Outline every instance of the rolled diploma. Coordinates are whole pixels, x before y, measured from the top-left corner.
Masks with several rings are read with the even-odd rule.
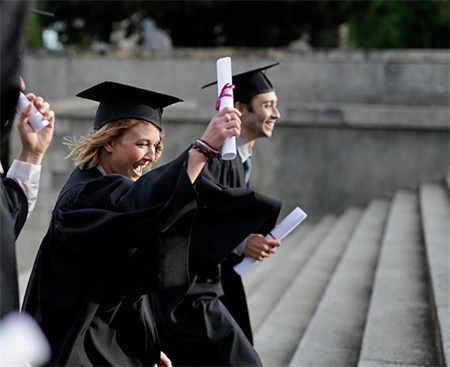
[[[36,108],[33,103],[31,114],[29,118],[29,121],[31,125],[36,132],[38,132],[43,128],[49,124],[49,123]],[[18,101],[17,106],[17,110],[20,114],[21,113],[28,107],[31,102],[28,99],[22,92],[20,92]]]
[[[216,65],[217,69],[218,98],[223,88],[227,83],[232,84],[232,80],[231,57],[225,57],[217,60]],[[223,160],[231,160],[236,158],[236,138],[231,136],[225,143],[222,148],[221,156]],[[219,111],[227,107],[234,107],[233,97],[223,96],[220,101]],[[232,89],[226,90],[232,94]]]
[[[22,311],[21,313],[11,313],[4,317],[0,322],[0,366],[17,367],[23,367],[29,365],[36,367],[47,362],[50,356],[50,349],[47,340],[34,319]]]
[[[307,215],[303,210],[298,207],[296,207],[293,211],[280,222],[280,223],[265,237],[269,239],[273,237],[279,240],[283,239],[299,225],[307,216]],[[246,257],[240,263],[234,266],[234,270],[240,275],[247,271],[250,266],[256,261],[254,258]]]

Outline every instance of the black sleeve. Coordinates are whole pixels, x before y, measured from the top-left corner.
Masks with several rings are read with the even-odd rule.
[[[19,308],[19,296],[17,270],[17,264],[15,250],[15,241],[27,217],[28,205],[25,195],[19,185],[13,180],[1,177],[0,180],[0,318],[12,311],[17,311]]]
[[[229,188],[246,187],[243,166],[239,156],[232,160],[223,160],[219,158],[212,159],[208,162],[207,166],[204,171],[203,176],[209,179],[214,181],[220,185]]]
[[[196,223],[193,229],[191,245],[191,260],[196,267],[205,267],[222,262],[240,242],[244,240],[250,233],[258,233],[265,235],[274,227],[282,204],[278,201],[245,188],[236,188],[224,189],[206,177],[202,177],[199,193],[199,207]]]
[[[22,228],[25,223],[28,213],[28,202],[25,194],[22,189],[16,181],[12,179],[8,178],[2,178],[2,191],[3,201],[5,205],[4,209],[13,221],[14,231],[16,238],[19,234]]]
[[[197,194],[194,186],[191,182],[186,170],[187,166],[188,152],[187,150],[176,159],[162,166],[155,169],[144,175],[131,186],[126,192],[114,199],[115,203],[120,211],[127,211],[144,210],[150,207],[159,207],[162,211],[159,220],[162,226],[167,226],[171,220],[176,211],[181,211],[186,207],[196,206],[197,198]]]
[[[142,176],[138,181],[134,182],[125,177],[118,175],[103,176],[75,186],[64,193],[58,201],[53,214],[53,223],[56,230],[54,234],[58,236],[58,243],[63,244],[69,240],[73,244],[73,239],[77,238],[81,248],[87,239],[90,244],[94,241],[101,247],[112,241],[122,244],[126,247],[142,247],[148,243],[142,238],[151,238],[159,233],[176,221],[182,214],[196,208],[196,193],[186,172],[185,165],[187,156],[185,152],[177,159]]]

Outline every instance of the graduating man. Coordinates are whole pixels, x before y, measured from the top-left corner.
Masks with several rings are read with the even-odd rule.
[[[42,159],[52,139],[54,128],[54,114],[49,105],[42,98],[30,93],[27,97],[31,103],[18,115],[18,128],[21,141],[21,148],[19,156],[11,165],[6,175],[0,161],[0,331],[2,336],[0,358],[0,365],[23,365],[31,363],[36,366],[47,359],[48,347],[34,320],[19,312],[19,293],[15,242],[27,218],[31,214],[37,199]],[[0,75],[0,151],[6,154],[8,147],[7,141],[14,121],[20,90],[26,89],[19,76],[21,68],[21,54],[23,50],[23,33],[29,1],[23,1],[0,1]],[[32,105],[48,120],[49,124],[37,133],[29,123]],[[27,348],[21,349],[25,343]]]
[[[14,160],[5,177],[0,161],[0,254],[0,318],[10,312],[19,310],[19,297],[15,250],[15,241],[27,218],[31,213],[37,201],[42,159],[51,142],[54,129],[54,112],[50,110],[49,104],[41,98],[30,93],[26,96],[50,123],[38,132],[34,131],[28,121],[31,111],[31,103],[26,110],[19,114],[18,127],[21,143],[21,150],[18,158]],[[6,138],[8,125],[13,125],[9,120],[2,125],[3,138]]]
[[[13,310],[17,310],[19,302],[17,272],[15,252],[15,240],[26,219],[28,211],[26,197],[23,191],[14,180],[6,180],[3,175],[4,171],[0,161],[0,174],[2,174],[0,181],[0,317]],[[1,58],[0,67],[1,74],[0,87],[0,96],[1,100],[0,107],[0,152],[9,134],[14,118],[16,106],[19,94],[20,55],[22,36],[28,4],[27,2],[7,2],[1,1],[0,6],[0,54]]]
[[[0,308],[0,318],[10,312],[19,310],[19,297],[15,248],[15,241],[26,220],[36,203],[41,169],[41,161],[51,141],[54,128],[54,113],[50,109],[48,103],[33,94],[28,94],[28,98],[50,123],[47,127],[36,133],[28,123],[28,119],[31,113],[31,105],[19,117],[18,128],[22,145],[18,159],[14,160],[6,176],[0,161]],[[1,70],[0,91],[0,150],[4,147],[10,133],[16,113],[16,107],[20,90],[25,88],[20,84],[21,54],[23,47],[23,33],[29,1],[1,1],[0,6],[0,51],[1,59],[0,66]]]
[[[53,211],[49,229],[39,249],[25,296],[24,309],[36,319],[49,340],[53,353],[50,365],[107,366],[170,364],[169,359],[159,357],[162,349],[176,365],[239,365],[261,366],[258,356],[218,298],[221,293],[217,267],[233,248],[251,232],[266,234],[274,224],[280,208],[280,204],[246,189],[224,190],[201,175],[208,158],[216,155],[225,140],[240,133],[240,112],[235,109],[227,109],[214,116],[200,139],[196,139],[189,148],[173,161],[143,175],[143,170],[157,160],[162,152],[162,113],[164,108],[181,100],[175,97],[115,82],[103,82],[77,95],[99,102],[92,133],[77,141],[70,142],[77,166],[60,193]],[[228,122],[224,114],[231,116]]]
[[[234,105],[241,113],[241,135],[237,139],[237,157],[233,160],[222,160],[218,158],[209,161],[207,167],[207,174],[214,178],[222,185],[233,188],[240,187],[248,187],[251,173],[251,163],[252,149],[256,140],[265,137],[270,138],[276,123],[281,116],[277,108],[278,99],[273,86],[264,71],[279,64],[275,63],[270,65],[258,68],[242,73],[233,76],[234,92]],[[253,339],[244,287],[240,275],[233,270],[233,266],[241,261],[245,255],[260,261],[272,254],[280,244],[278,240],[267,239],[259,234],[252,234],[236,248],[222,265],[222,280],[224,291],[224,295],[221,299],[240,326],[252,344]],[[213,82],[202,87],[202,89],[217,83]]]

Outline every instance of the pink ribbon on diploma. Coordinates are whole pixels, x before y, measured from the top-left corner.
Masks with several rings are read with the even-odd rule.
[[[233,96],[232,92],[231,93],[227,93],[229,88],[231,90],[235,88],[235,85],[228,83],[226,83],[222,88],[222,89],[217,99],[216,106],[216,110],[219,111],[221,102],[221,99],[224,97],[233,97]]]

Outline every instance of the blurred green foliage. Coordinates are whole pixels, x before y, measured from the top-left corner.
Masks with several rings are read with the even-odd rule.
[[[43,46],[42,31],[42,26],[39,18],[40,16],[36,14],[30,13],[28,16],[25,37],[25,41],[28,47],[35,48]]]
[[[110,42],[110,36],[113,29],[113,24],[137,14],[142,18],[147,15],[154,19],[158,26],[168,32],[175,46],[196,47],[231,46],[260,47],[276,47],[285,46],[307,34],[310,45],[317,48],[333,48],[339,45],[339,28],[343,23],[349,26],[349,37],[353,47],[382,49],[391,48],[449,48],[449,0],[341,0],[297,1],[291,0],[269,1],[235,1],[231,0],[163,1],[135,0],[131,1],[49,0],[36,0],[35,7],[55,13],[56,18],[38,17],[42,27],[46,27],[58,22],[58,31],[62,44],[88,46],[94,41]],[[137,24],[131,24],[128,30],[131,34]]]
[[[449,48],[449,27],[450,9],[448,0],[404,1],[376,0],[371,2],[371,6],[366,11],[350,21],[350,36],[357,47],[382,49],[397,48]]]

